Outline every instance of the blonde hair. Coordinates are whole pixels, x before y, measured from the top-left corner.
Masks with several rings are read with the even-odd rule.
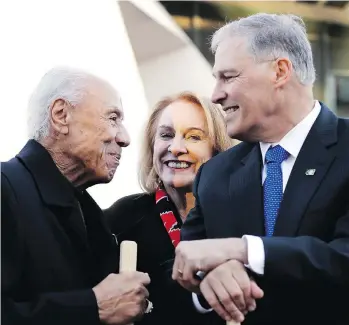
[[[226,131],[226,127],[221,109],[218,105],[214,104],[207,98],[195,95],[194,93],[188,92],[183,92],[173,96],[165,97],[156,104],[149,118],[145,128],[145,137],[143,142],[139,170],[139,182],[142,189],[147,192],[151,193],[155,191],[159,184],[159,178],[154,168],[153,161],[153,157],[156,128],[156,123],[162,111],[172,103],[182,101],[192,103],[199,106],[203,109],[207,123],[209,136],[213,144],[214,154],[224,151],[231,147],[235,144],[234,140],[229,137]]]

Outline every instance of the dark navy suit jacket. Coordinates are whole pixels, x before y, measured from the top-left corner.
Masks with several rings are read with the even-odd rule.
[[[240,237],[247,234],[262,237],[265,250],[265,264],[264,275],[256,278],[265,293],[265,297],[257,303],[256,311],[247,315],[244,325],[253,324],[323,324],[349,324],[349,120],[338,118],[326,107],[322,104],[321,111],[310,131],[297,158],[286,187],[277,220],[273,237],[265,237],[263,210],[262,163],[260,147],[258,143],[242,143],[208,161],[199,170],[194,186],[196,205],[189,215],[182,229],[182,240],[190,240],[208,238]],[[306,175],[307,169],[315,169],[315,175]]]

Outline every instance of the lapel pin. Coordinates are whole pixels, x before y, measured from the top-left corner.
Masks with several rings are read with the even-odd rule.
[[[307,169],[305,173],[305,175],[309,176],[313,176],[315,174],[316,170],[317,169]]]

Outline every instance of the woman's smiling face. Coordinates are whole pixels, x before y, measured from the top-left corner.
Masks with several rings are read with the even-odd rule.
[[[172,103],[165,108],[159,116],[156,126],[153,153],[153,160],[155,171],[164,185],[170,186],[176,188],[186,188],[191,191],[196,174],[201,165],[212,157],[213,151],[213,145],[208,133],[207,121],[203,110],[199,105],[186,101],[180,100]]]

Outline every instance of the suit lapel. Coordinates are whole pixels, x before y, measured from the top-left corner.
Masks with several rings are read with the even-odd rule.
[[[250,152],[241,160],[240,167],[236,169],[230,177],[229,192],[231,201],[234,207],[233,216],[235,217],[230,219],[233,224],[228,226],[232,229],[237,229],[239,234],[247,234],[260,236],[264,235],[264,228],[262,200],[261,167],[262,169],[261,158],[261,152],[258,144],[255,144]]]
[[[87,246],[87,232],[86,228],[85,217],[82,211],[78,201],[76,201],[76,205],[73,209],[71,214],[69,220],[70,225],[75,234],[80,241],[83,246]]]
[[[89,252],[90,252],[91,268],[95,268],[95,274],[98,274],[95,281],[99,281],[111,272],[116,272],[118,267],[119,253],[116,237],[112,235],[112,234],[105,222],[103,212],[87,191],[84,191],[79,194],[79,199],[86,223],[87,227],[88,244]]]
[[[97,251],[100,251],[101,248],[106,249],[110,249],[111,240],[115,240],[112,235],[105,222],[103,212],[87,191],[83,191],[79,196],[79,199],[84,216],[87,227],[89,242],[92,246],[98,246]]]
[[[54,205],[49,205],[48,207],[51,211],[55,217],[52,220],[53,225],[58,225],[63,228],[63,232],[71,244],[80,250],[86,250],[88,246],[87,245],[87,236],[82,217],[79,210],[78,206],[67,207],[63,207]]]
[[[325,106],[322,106],[322,110],[308,135],[296,160],[286,187],[275,227],[274,236],[292,236],[296,235],[300,223],[306,211],[308,205],[331,165],[335,157],[335,153],[330,146],[337,141],[337,137],[336,133],[337,127],[337,119],[333,113],[328,110]],[[313,172],[306,172],[311,169]]]

